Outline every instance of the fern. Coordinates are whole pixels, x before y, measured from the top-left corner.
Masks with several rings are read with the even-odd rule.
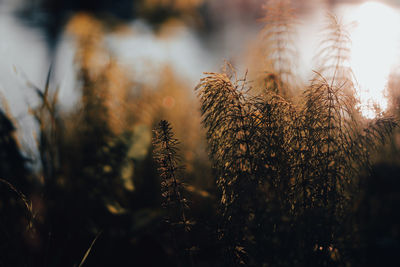
[[[188,207],[187,201],[183,196],[183,185],[178,176],[178,172],[183,168],[178,165],[179,158],[177,155],[177,150],[178,140],[174,138],[171,126],[167,121],[162,120],[154,132],[154,139],[153,143],[155,148],[154,154],[154,158],[158,165],[158,171],[162,180],[161,184],[162,188],[163,206],[167,208],[169,213],[167,221],[173,225],[182,225],[185,231],[189,231],[191,222],[186,217],[185,211]]]
[[[154,132],[153,144],[154,146],[154,154],[153,156],[158,165],[158,171],[161,178],[162,204],[167,210],[166,222],[171,226],[172,238],[175,251],[177,257],[178,265],[180,262],[179,255],[183,251],[187,260],[193,267],[193,257],[191,247],[188,242],[189,237],[188,235],[194,222],[189,219],[186,212],[189,210],[188,200],[184,197],[184,190],[185,188],[180,175],[182,168],[179,164],[179,158],[177,154],[178,149],[177,146],[179,143],[177,139],[175,139],[169,122],[165,120],[161,120]]]
[[[290,0],[268,0],[264,6],[265,17],[260,21],[266,24],[260,33],[262,41],[261,41],[264,60],[264,79],[267,90],[271,90],[283,96],[288,97],[295,93],[292,86],[296,85],[296,77],[294,71],[297,54],[293,39],[297,22],[294,13],[295,13]]]
[[[257,126],[258,116],[254,107],[246,97],[246,81],[237,79],[234,70],[228,66],[229,70],[235,75],[235,80],[231,81],[227,74],[206,73],[207,77],[203,78],[197,87],[201,103],[201,110],[203,117],[203,124],[207,130],[207,139],[209,143],[211,158],[218,176],[217,184],[221,192],[221,211],[223,219],[221,226],[221,236],[227,245],[228,259],[232,260],[231,264],[244,264],[246,260],[246,248],[249,242],[247,238],[251,235],[246,228],[250,214],[254,214],[255,202],[259,180],[257,164],[257,155],[261,145],[255,135],[261,135]]]
[[[350,36],[348,30],[351,25],[343,25],[335,15],[329,13],[327,16],[327,24],[323,31],[325,38],[320,42],[319,49],[315,57],[318,72],[317,77],[320,73],[326,79],[331,86],[340,87],[344,91],[350,93],[354,93],[354,88],[356,80],[353,72],[350,66],[351,50],[350,48],[351,44]],[[316,78],[315,74],[313,78]]]
[[[270,234],[274,235],[282,229],[276,231],[276,225],[280,224],[282,218],[287,218],[292,210],[293,184],[291,167],[294,154],[291,142],[293,131],[293,123],[296,112],[294,106],[282,97],[268,90],[264,96],[250,96],[250,88],[245,78],[238,81],[236,73],[231,66],[227,65],[227,73],[220,74],[214,73],[206,73],[207,77],[203,78],[197,88],[201,102],[201,109],[203,117],[203,124],[206,128],[210,151],[210,156],[217,174],[217,184],[221,192],[221,212],[222,216],[221,231],[222,238],[226,242],[229,258],[234,261],[229,264],[242,264],[254,261],[254,257],[264,257],[265,249],[254,249],[261,244],[256,242],[267,242],[269,247],[273,247]],[[248,254],[246,250],[255,250],[262,251],[259,256]]]

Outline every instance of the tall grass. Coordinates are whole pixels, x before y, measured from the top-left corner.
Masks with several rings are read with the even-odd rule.
[[[246,72],[242,78],[228,62],[221,72],[207,72],[196,87],[197,99],[193,99],[171,68],[166,67],[159,74],[159,83],[151,85],[127,78],[102,41],[105,29],[99,20],[86,14],[79,14],[69,22],[68,31],[74,35],[77,43],[76,68],[81,98],[75,110],[68,112],[62,111],[58,91],[51,86],[51,68],[44,88],[34,88],[41,103],[31,111],[39,127],[38,142],[41,170],[37,173],[30,169],[28,160],[24,158],[14,134],[15,129],[9,114],[0,112],[0,187],[2,194],[0,201],[0,248],[7,253],[0,254],[0,266],[189,266],[357,266],[368,265],[372,248],[380,248],[380,234],[385,235],[387,252],[396,247],[396,221],[391,221],[385,213],[373,209],[382,202],[390,208],[397,207],[395,185],[389,190],[384,185],[397,182],[381,172],[376,163],[388,140],[394,144],[397,119],[384,113],[371,120],[364,119],[357,107],[354,76],[347,63],[349,36],[336,17],[332,16],[316,56],[319,66],[309,84],[302,86],[297,81],[294,69],[296,55],[292,38],[297,23],[290,1],[268,1],[266,7],[265,26],[260,34],[263,58],[255,62],[257,74]],[[372,220],[371,215],[384,214],[386,221]],[[382,197],[380,190],[391,192],[391,197]],[[395,173],[398,164],[388,169]],[[383,187],[378,190],[374,187],[381,182]],[[248,77],[258,77],[254,82]]]

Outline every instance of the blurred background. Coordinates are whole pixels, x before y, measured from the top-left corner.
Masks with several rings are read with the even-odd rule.
[[[87,24],[95,21],[98,25],[99,43],[124,71],[127,78],[143,83],[155,84],[163,68],[168,66],[173,73],[183,81],[190,93],[204,71],[217,71],[225,60],[229,60],[241,71],[250,68],[248,58],[263,24],[260,19],[264,16],[262,6],[266,2],[262,0],[149,0],[89,1],[15,0],[1,0],[0,5],[0,33],[3,37],[0,41],[0,91],[10,103],[11,112],[28,133],[21,136],[25,146],[34,151],[32,140],[27,140],[34,129],[34,125],[27,111],[37,103],[32,91],[26,88],[26,82],[42,88],[45,83],[47,70],[52,63],[51,83],[58,86],[63,108],[72,108],[79,97],[76,88],[76,65],[74,61],[79,44],[76,37],[87,34]],[[399,18],[399,1],[393,0],[377,1],[383,11],[380,13],[356,15],[360,7],[369,1],[357,0],[306,0],[293,2],[297,19],[302,22],[297,25],[296,46],[299,52],[297,65],[299,76],[307,83],[314,67],[313,54],[319,43],[327,12],[332,12],[348,24],[357,20],[361,29],[368,28],[369,34],[365,34],[353,42],[358,52],[356,66],[365,65],[362,61],[365,53],[372,54],[381,46],[372,40],[378,40],[374,36],[379,29],[372,29],[368,22],[377,21],[381,24],[396,23]],[[381,39],[381,43],[391,43],[389,56],[375,60],[391,61],[389,65],[398,63],[398,39],[399,31],[396,26],[384,29],[388,35]],[[381,81],[376,81],[381,88],[390,70],[381,70]],[[372,71],[363,69],[359,75],[363,80]],[[366,48],[358,49],[365,46],[366,41],[373,44]],[[370,95],[363,101],[367,102],[376,95]]]
[[[16,134],[15,143],[7,144],[2,153],[1,176],[15,176],[14,185],[29,197],[39,227],[28,236],[21,234],[11,242],[1,244],[9,256],[0,258],[0,266],[7,266],[11,262],[18,266],[26,266],[16,251],[24,251],[33,266],[77,266],[92,240],[102,232],[96,254],[87,264],[94,266],[124,266],[145,263],[149,266],[174,266],[165,229],[159,224],[164,212],[160,209],[160,182],[151,155],[152,130],[160,119],[169,119],[182,145],[180,153],[188,180],[195,218],[209,222],[194,229],[194,234],[201,238],[200,266],[218,262],[215,253],[218,244],[213,241],[217,201],[215,197],[216,187],[209,162],[194,88],[205,72],[219,72],[226,59],[242,74],[247,70],[255,76],[258,70],[253,63],[265,17],[264,0],[0,0],[0,98],[2,135]],[[398,105],[399,75],[400,49],[400,1],[326,0],[298,0],[292,2],[296,24],[294,43],[298,52],[294,68],[300,84],[307,84],[317,66],[314,57],[322,38],[328,12],[334,13],[348,28],[352,41],[351,65],[357,80],[357,92],[365,118],[374,118],[376,109],[383,111]],[[382,206],[391,206],[398,197],[398,191],[389,199],[380,197],[400,182],[391,179],[398,174],[398,165],[386,176],[384,167],[377,168],[376,176],[390,180],[375,192],[373,183],[369,189]],[[18,234],[26,222],[15,209],[3,210],[13,214],[0,227]],[[400,162],[398,150],[400,139],[394,137],[389,161]],[[399,226],[393,223],[389,237],[398,236]],[[378,214],[389,219],[392,210],[388,209]],[[5,196],[15,200],[12,207],[21,205],[15,196]],[[397,249],[399,245],[397,240],[390,248]],[[0,237],[7,238],[6,230]]]

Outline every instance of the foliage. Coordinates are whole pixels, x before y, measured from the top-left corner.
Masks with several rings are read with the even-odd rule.
[[[292,87],[296,86],[297,80],[295,73],[295,69],[297,58],[297,51],[294,42],[295,28],[297,24],[295,13],[291,0],[270,0],[263,6],[265,13],[265,17],[260,20],[265,24],[260,33],[261,42],[260,42],[263,61],[262,65],[263,77],[266,88],[286,97],[290,97],[295,93]]]
[[[0,266],[189,266],[354,266],[379,265],[379,256],[386,257],[382,262],[390,266],[399,243],[397,217],[390,218],[398,202],[397,161],[391,166],[384,165],[381,153],[397,153],[395,149],[387,149],[387,140],[394,147],[398,123],[394,117],[381,113],[373,120],[364,119],[357,107],[353,74],[347,63],[349,38],[343,26],[332,16],[317,56],[320,64],[310,83],[299,90],[293,70],[295,55],[289,34],[294,31],[295,19],[289,1],[268,1],[262,43],[266,63],[263,75],[264,83],[248,81],[253,72],[240,79],[233,66],[227,63],[221,73],[207,72],[196,87],[198,102],[187,92],[184,84],[168,66],[155,75],[159,80],[152,85],[128,78],[103,43],[103,25],[95,18],[83,13],[72,17],[67,29],[75,37],[77,46],[76,67],[81,96],[75,110],[67,112],[61,109],[58,91],[51,84],[51,67],[44,88],[33,87],[41,103],[30,111],[38,124],[38,159],[40,170],[34,170],[18,145],[14,123],[8,112],[0,112],[0,212],[0,247],[4,253],[0,257]],[[190,1],[196,7],[199,1]]]
[[[175,254],[179,255],[181,249],[187,249],[184,244],[178,244],[177,240],[179,240],[178,236],[186,235],[190,232],[193,222],[188,219],[187,215],[187,211],[189,208],[188,201],[184,195],[184,185],[179,176],[180,168],[178,164],[177,148],[178,140],[174,138],[171,126],[167,121],[162,120],[156,129],[153,143],[155,147],[154,153],[154,157],[159,166],[158,169],[161,179],[161,194],[163,198],[162,204],[167,210],[166,222],[172,227],[172,239],[174,239]]]

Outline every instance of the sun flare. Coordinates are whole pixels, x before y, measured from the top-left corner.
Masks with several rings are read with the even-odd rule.
[[[360,101],[360,109],[364,117],[372,119],[377,116],[377,112],[386,110],[388,106],[388,101],[386,91],[388,77],[391,71],[398,59],[398,52],[400,31],[398,25],[400,25],[400,15],[396,10],[388,6],[378,2],[368,2],[359,6],[354,13],[351,14],[351,18],[356,22],[356,26],[351,34],[352,38],[352,54],[351,65],[358,83],[357,93]]]

